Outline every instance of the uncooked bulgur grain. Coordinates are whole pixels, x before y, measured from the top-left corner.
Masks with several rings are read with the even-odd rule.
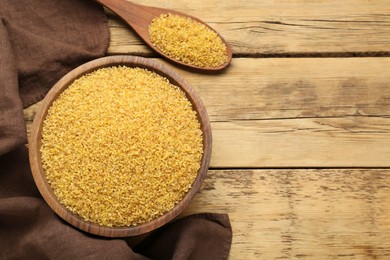
[[[154,46],[159,49],[168,56],[187,64],[189,64],[201,67],[216,67],[224,64],[228,59],[227,49],[226,46],[218,35],[218,34],[203,24],[190,18],[172,14],[163,14],[153,20],[149,26],[149,31],[150,39]]]
[[[106,226],[133,226],[150,221],[170,210],[180,201],[191,187],[199,171],[203,148],[202,141],[202,133],[199,122],[191,104],[181,89],[171,84],[166,78],[144,69],[120,66],[99,69],[76,80],[53,102],[43,123],[41,152],[43,166],[46,178],[60,202],[70,210],[88,221]]]

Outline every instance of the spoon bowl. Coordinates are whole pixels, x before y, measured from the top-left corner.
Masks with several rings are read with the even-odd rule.
[[[162,56],[171,61],[181,66],[186,67],[192,70],[206,72],[216,72],[222,70],[228,66],[232,59],[232,50],[228,43],[223,38],[220,34],[204,22],[197,18],[174,10],[141,5],[124,0],[97,0],[95,1],[104,6],[120,17],[123,20],[143,39],[145,43]],[[190,18],[206,26],[218,35],[226,47],[228,58],[226,62],[221,65],[213,67],[201,67],[179,61],[169,56],[160,50],[151,42],[148,28],[153,20],[163,14],[168,14],[168,13]]]

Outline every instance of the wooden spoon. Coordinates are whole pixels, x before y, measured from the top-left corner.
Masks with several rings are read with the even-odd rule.
[[[95,0],[99,3],[109,9],[123,19],[154,51],[166,58],[176,63],[194,70],[206,72],[216,72],[223,69],[229,65],[232,59],[232,49],[227,43],[215,30],[199,19],[177,11],[166,9],[146,6],[129,2],[125,0]],[[153,45],[150,39],[148,28],[153,19],[163,14],[167,14],[169,13],[179,15],[184,17],[188,17],[201,23],[204,24],[218,35],[226,46],[227,50],[228,60],[222,65],[214,67],[199,67],[179,61],[168,56]]]

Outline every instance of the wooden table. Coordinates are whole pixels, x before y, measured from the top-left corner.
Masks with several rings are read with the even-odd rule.
[[[174,68],[190,82],[204,102],[212,122],[213,139],[213,151],[209,175],[195,200],[184,215],[200,212],[229,213],[234,233],[230,259],[284,259],[297,258],[320,259],[390,259],[390,1],[348,0],[309,1],[303,0],[276,1],[272,0],[221,1],[199,0],[163,1],[141,0],[135,2],[179,10],[201,18],[221,33],[233,47],[234,58],[230,68],[217,75],[205,75],[182,70],[157,57],[128,27],[112,14],[108,13],[111,37],[108,55],[123,54],[137,55],[154,58]],[[26,123],[30,125],[39,103],[25,110]]]

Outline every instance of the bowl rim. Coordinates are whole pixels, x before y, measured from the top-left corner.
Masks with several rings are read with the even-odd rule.
[[[156,229],[176,218],[189,204],[199,190],[207,174],[210,161],[212,146],[212,135],[210,123],[208,115],[203,103],[190,84],[181,76],[173,70],[164,64],[154,60],[137,56],[125,55],[116,55],[96,59],[83,64],[69,72],[58,81],[47,94],[43,100],[41,105],[36,114],[32,125],[29,143],[29,157],[32,175],[37,187],[43,198],[53,211],[64,220],[73,226],[86,232],[96,235],[108,237],[119,237],[134,236],[144,234]],[[200,168],[191,188],[186,194],[180,202],[175,205],[173,209],[155,219],[140,225],[124,227],[111,227],[99,225],[85,220],[70,211],[63,205],[62,205],[54,194],[44,175],[41,159],[41,137],[43,122],[47,115],[48,110],[56,98],[75,80],[88,73],[104,67],[111,67],[117,66],[140,67],[154,72],[168,79],[172,85],[173,84],[183,90],[187,98],[192,104],[193,109],[197,112],[197,118],[201,125],[201,129],[203,134],[203,151]]]

